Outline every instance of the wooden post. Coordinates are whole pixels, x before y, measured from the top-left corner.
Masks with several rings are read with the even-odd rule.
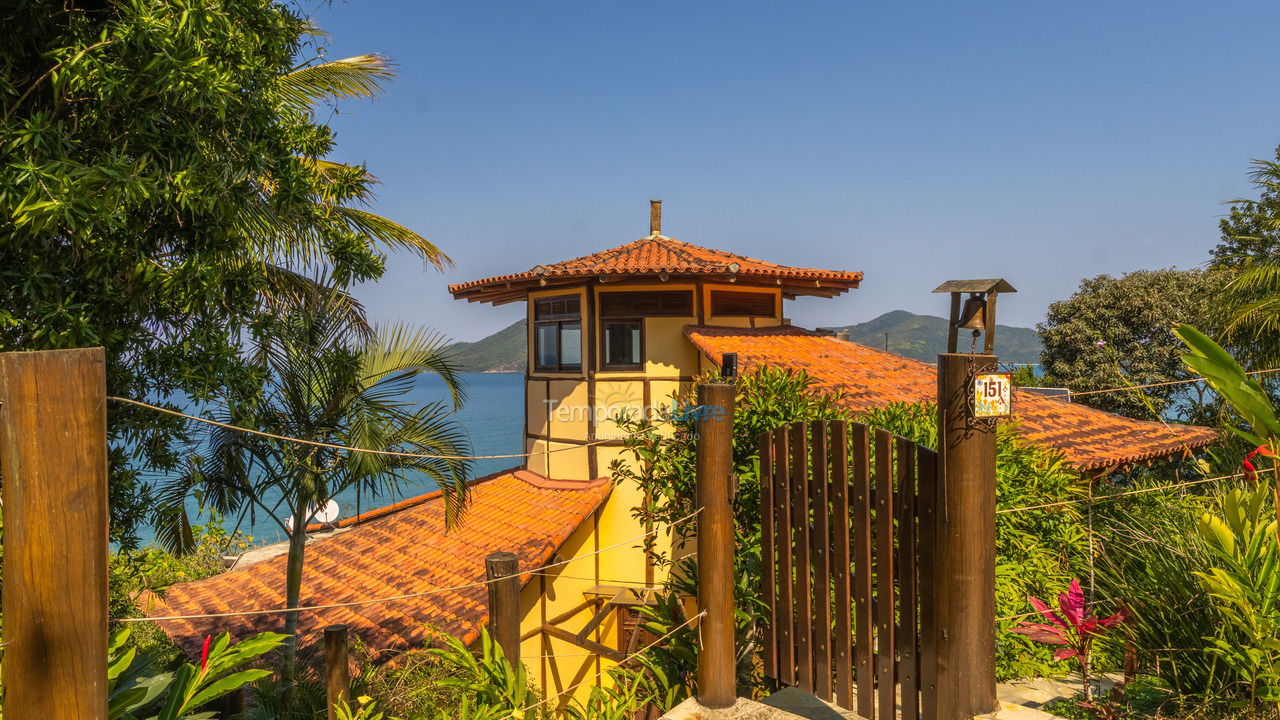
[[[938,720],[956,720],[996,710],[994,590],[995,586],[995,480],[996,434],[994,422],[972,420],[973,375],[997,370],[995,355],[939,354],[938,368],[939,435],[937,489],[935,577],[930,584],[936,594],[934,607]]]
[[[348,658],[348,627],[340,624],[324,627],[324,647],[328,720],[337,720],[337,707],[340,701],[348,699],[350,684]]]
[[[108,521],[105,360],[102,348],[0,354],[0,475],[3,479],[4,534],[3,613],[5,716],[14,720],[51,718],[106,719]]]
[[[520,619],[519,604],[520,582],[517,556],[509,552],[497,552],[486,557],[486,573],[488,582],[489,627],[492,635],[510,664],[515,668],[520,662]]]
[[[698,611],[707,613],[700,620],[701,647],[698,658],[698,701],[705,707],[713,709],[730,707],[736,702],[736,659],[734,641],[734,521],[731,504],[733,461],[732,452],[735,385],[726,383],[700,383],[697,387],[697,439],[696,462],[697,499],[700,510],[697,523]]]

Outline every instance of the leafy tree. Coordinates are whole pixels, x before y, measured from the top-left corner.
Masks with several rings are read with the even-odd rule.
[[[371,56],[324,64],[319,49],[307,43],[314,29],[287,7],[267,0],[240,0],[211,4],[185,0],[29,0],[4,4],[0,16],[6,39],[0,53],[0,352],[102,345],[108,355],[108,392],[131,397],[207,399],[222,390],[251,395],[260,374],[240,352],[243,334],[260,311],[289,305],[329,284],[341,288],[382,275],[385,247],[406,248],[438,266],[448,260],[416,233],[361,209],[374,181],[364,168],[343,166],[323,159],[334,147],[334,135],[311,111],[316,102],[371,95],[391,73],[384,60]],[[177,421],[140,409],[111,407],[113,537],[128,544],[150,505],[130,454],[157,468],[172,468],[177,460],[169,441],[182,430]],[[348,300],[347,307],[357,319],[359,307]],[[315,55],[300,67],[294,58]]]
[[[1257,200],[1240,199],[1234,202],[1229,215],[1221,221],[1222,241],[1212,251],[1214,266],[1229,269],[1233,275],[1222,296],[1226,318],[1223,337],[1244,363],[1262,369],[1280,366],[1280,148],[1275,161],[1255,161],[1251,177],[1259,196]]]
[[[1254,162],[1251,178],[1259,194],[1258,200],[1240,199],[1233,202],[1228,216],[1220,220],[1221,241],[1211,252],[1214,266],[1238,267],[1249,263],[1251,259],[1270,257],[1280,254],[1280,148],[1276,149],[1276,160],[1259,160]]]
[[[395,326],[366,335],[352,332],[342,313],[328,305],[284,314],[273,329],[255,339],[254,353],[266,372],[260,403],[251,407],[227,404],[226,422],[305,441],[435,457],[349,452],[291,443],[217,427],[210,430],[187,473],[168,482],[161,489],[163,523],[157,526],[158,538],[171,549],[182,551],[190,541],[185,507],[188,499],[198,493],[206,505],[225,515],[262,514],[274,521],[287,536],[286,608],[299,607],[308,520],[330,499],[353,487],[374,496],[396,492],[402,482],[419,473],[430,478],[445,492],[446,522],[453,522],[464,507],[468,462],[460,457],[469,449],[465,436],[450,413],[464,401],[464,389],[439,336]],[[433,372],[443,379],[454,400],[420,406],[407,397],[417,374]],[[288,636],[284,666],[286,678],[293,679],[298,613],[287,613],[284,631]]]
[[[1195,377],[1180,360],[1181,345],[1172,333],[1173,324],[1190,321],[1213,323],[1214,302],[1226,279],[1220,271],[1168,269],[1142,270],[1115,277],[1106,274],[1083,280],[1071,298],[1051,304],[1045,321],[1037,326],[1043,342],[1044,385],[1066,387],[1076,392],[1149,384]],[[1079,402],[1095,407],[1148,421],[1169,414],[1190,420],[1205,416],[1211,403],[1203,385],[1195,383],[1148,388],[1140,391],[1103,393],[1078,397]]]

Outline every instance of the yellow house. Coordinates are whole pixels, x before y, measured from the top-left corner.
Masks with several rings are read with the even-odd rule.
[[[497,304],[525,302],[529,335],[524,399],[526,468],[553,481],[585,483],[607,476],[611,463],[623,456],[621,432],[614,420],[619,413],[651,417],[710,364],[685,335],[687,325],[762,328],[784,325],[783,300],[803,295],[833,297],[858,286],[862,273],[789,267],[686,243],[661,234],[661,201],[651,201],[650,234],[624,246],[529,270],[450,286],[454,298]],[[632,514],[645,501],[639,488],[618,484],[600,509],[568,539],[558,556],[571,561],[525,586],[522,657],[543,692],[554,694],[588,679],[609,666],[607,658],[583,656],[584,649],[601,645],[623,652],[637,645],[627,604],[662,582],[638,538],[648,531]],[[590,644],[574,636],[590,625]],[[667,534],[658,532],[656,542],[661,549]],[[603,613],[599,605],[617,598]]]
[[[443,497],[434,492],[322,526],[310,526],[299,623],[300,646],[314,648],[324,627],[341,624],[379,652],[370,659],[377,663],[424,645],[435,630],[472,642],[487,619],[485,557],[494,552],[515,552],[521,572],[521,657],[532,681],[549,701],[570,693],[584,696],[615,661],[639,646],[636,609],[665,579],[642,547],[648,533],[664,551],[670,539],[665,528],[646,528],[632,513],[643,501],[640,489],[608,478],[610,465],[624,455],[617,413],[650,414],[669,404],[680,389],[712,364],[685,334],[690,326],[767,329],[785,324],[782,300],[802,295],[832,297],[858,286],[862,273],[787,267],[679,241],[661,234],[660,202],[652,201],[650,234],[634,242],[571,260],[449,287],[455,298],[498,304],[525,302],[528,322],[528,352],[523,403],[525,464],[472,481],[470,506],[457,528],[444,528]],[[242,558],[232,571],[204,580],[175,586],[146,610],[185,651],[197,656],[204,636],[227,629],[236,637],[282,628],[282,616],[272,613],[224,617],[229,612],[283,607],[285,557],[270,547]]]
[[[625,461],[617,413],[650,414],[669,404],[680,388],[733,352],[744,369],[764,364],[806,371],[818,390],[842,390],[844,407],[855,412],[895,402],[931,401],[936,391],[935,366],[789,325],[782,301],[800,296],[832,297],[858,287],[862,273],[783,266],[679,241],[661,234],[660,202],[652,202],[650,234],[626,245],[522,272],[450,286],[455,298],[497,304],[525,302],[528,324],[528,354],[522,403],[525,463],[472,482],[470,507],[458,527],[445,528],[442,496],[434,492],[320,527],[310,527],[300,625],[301,645],[314,645],[324,627],[341,623],[379,653],[370,659],[378,663],[429,642],[432,629],[472,642],[487,619],[485,557],[496,552],[514,552],[521,572],[521,659],[548,702],[571,693],[582,696],[615,661],[638,646],[635,610],[665,579],[642,548],[646,533],[654,533],[660,550],[669,539],[665,528],[646,528],[631,512],[644,501],[640,489],[608,478],[613,461]],[[1212,429],[1133,420],[1020,390],[1015,405],[1024,439],[1058,448],[1080,470],[1093,471],[1189,452],[1215,440]],[[197,658],[204,636],[227,629],[237,636],[281,628],[285,563],[283,554],[257,551],[226,574],[173,587],[147,612],[188,653]],[[228,612],[258,609],[268,612],[226,617]]]

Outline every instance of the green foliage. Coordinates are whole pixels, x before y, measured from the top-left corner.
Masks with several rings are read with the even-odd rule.
[[[254,336],[253,352],[267,371],[259,402],[245,406],[228,400],[224,421],[294,439],[408,455],[343,452],[216,428],[210,431],[206,443],[191,457],[187,473],[166,483],[160,493],[158,537],[170,540],[175,551],[184,550],[187,499],[198,493],[204,505],[223,515],[240,516],[251,509],[274,521],[289,539],[285,595],[287,608],[298,607],[305,554],[306,526],[318,507],[352,487],[374,496],[393,493],[411,475],[426,475],[445,493],[446,522],[454,522],[464,506],[468,468],[466,436],[451,414],[466,397],[456,370],[439,336],[398,326],[378,329],[370,335],[354,332],[340,310],[328,302],[275,316],[270,331]],[[436,402],[421,407],[407,398],[417,374],[435,372],[452,392],[453,403]],[[287,678],[292,678],[296,646],[297,613],[288,613],[285,620],[286,644],[283,667]]]
[[[758,443],[761,433],[795,421],[850,419],[879,427],[926,446],[937,447],[936,407],[931,404],[894,404],[854,418],[840,406],[841,394],[824,394],[811,388],[806,374],[765,367],[743,375],[738,380],[737,406],[734,421],[734,465],[739,486],[734,501],[736,540],[735,564],[738,649],[747,649],[738,666],[739,687],[761,687],[762,679],[748,652],[756,646],[756,628],[765,610],[759,596],[760,552]],[[1000,514],[997,523],[997,616],[1004,617],[1025,613],[1027,595],[1043,595],[1084,573],[1088,558],[1087,525],[1079,507],[1067,506],[1045,511]],[[642,521],[667,524],[693,512],[695,447],[691,420],[663,418],[656,421],[626,420],[621,425],[628,434],[627,447],[636,462],[616,462],[611,469],[616,482],[637,482],[650,496],[650,504],[636,511]],[[997,433],[997,502],[1002,509],[1057,502],[1086,494],[1077,475],[1055,451],[1020,441],[1013,425],[1005,422]],[[997,666],[1001,678],[1061,672],[1045,648],[1008,631],[1016,622],[1007,620],[998,627]],[[653,651],[671,681],[692,689],[695,658],[690,633],[678,633],[667,648]],[[673,571],[670,591],[694,595],[696,569],[691,558]],[[674,599],[651,613],[655,631],[664,632],[684,620]],[[677,544],[692,532],[691,523],[675,527]],[[671,433],[654,432],[658,423],[670,426]]]
[[[1222,240],[1212,251],[1214,266],[1227,269],[1233,277],[1220,298],[1226,316],[1225,337],[1243,361],[1260,369],[1280,366],[1280,231],[1280,148],[1276,148],[1276,159],[1255,161],[1250,175],[1258,195],[1257,199],[1240,199],[1233,202],[1229,215],[1220,222]]]
[[[1045,386],[1066,387],[1078,392],[1194,378],[1179,358],[1181,347],[1170,328],[1178,322],[1214,322],[1216,297],[1226,283],[1225,274],[1215,271],[1165,269],[1136,271],[1116,278],[1106,274],[1083,280],[1073,297],[1051,304],[1045,321],[1037,326],[1044,344],[1042,359]],[[1165,415],[1188,420],[1203,418],[1212,413],[1212,399],[1198,383],[1149,388],[1139,391],[1080,396],[1080,403],[1140,419],[1156,420]]]
[[[374,180],[362,167],[348,167],[322,159],[335,149],[333,132],[310,111],[313,104],[349,97],[368,97],[390,73],[376,55],[323,64],[323,47],[307,44],[315,30],[285,4],[253,0],[209,4],[188,0],[107,0],[84,7],[36,1],[9,4],[2,16],[7,39],[0,51],[0,225],[0,351],[102,346],[107,350],[108,393],[137,398],[208,398],[217,391],[251,395],[257,373],[240,351],[243,336],[261,311],[290,306],[327,284],[341,290],[382,275],[386,248],[405,249],[439,266],[448,259],[419,235],[357,207],[369,199]],[[112,536],[130,546],[150,504],[139,466],[172,469],[180,460],[169,441],[182,435],[180,421],[136,408],[110,408]],[[347,298],[353,317],[360,308]]]
[[[244,668],[256,659],[280,646],[283,636],[273,633],[264,633],[231,645],[227,632],[207,640],[206,651],[199,665],[184,663],[175,672],[147,675],[154,665],[139,656],[136,649],[128,645],[129,630],[121,630],[112,636],[108,664],[108,716],[113,720],[168,720],[212,718],[215,714],[196,712],[213,701],[250,683],[270,675],[270,671]]]
[[[1269,488],[1261,487],[1250,491],[1234,490],[1223,496],[1218,514],[1204,513],[1198,523],[1200,538],[1210,550],[1214,566],[1194,574],[1226,622],[1218,626],[1207,650],[1222,662],[1224,671],[1234,674],[1247,689],[1248,705],[1260,699],[1280,704],[1280,566],[1280,549],[1275,542],[1276,522],[1269,506]]]

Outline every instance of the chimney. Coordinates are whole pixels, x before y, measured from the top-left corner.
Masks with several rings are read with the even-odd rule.
[[[658,199],[652,199],[650,202],[651,206],[650,219],[650,236],[656,236],[661,234],[661,219],[662,201]]]

